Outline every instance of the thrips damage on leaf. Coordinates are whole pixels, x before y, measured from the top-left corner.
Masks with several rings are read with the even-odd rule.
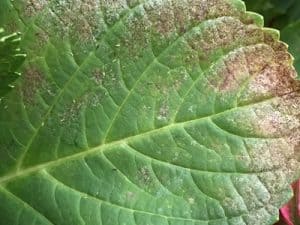
[[[23,77],[16,82],[16,86],[0,103],[0,225],[32,224],[53,225],[135,225],[270,225],[278,221],[278,210],[291,196],[290,183],[300,176],[298,154],[300,124],[299,117],[300,101],[299,82],[294,79],[296,73],[286,44],[280,41],[278,31],[262,27],[263,17],[247,11],[243,2],[239,0],[146,0],[142,1],[124,0],[109,1],[105,0],[17,1],[3,0],[0,10],[0,25],[6,27],[12,20],[17,22],[16,28],[23,33],[20,45],[29,54],[21,70]],[[0,71],[10,68],[0,62]]]

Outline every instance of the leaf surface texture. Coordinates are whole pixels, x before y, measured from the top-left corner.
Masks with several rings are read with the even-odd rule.
[[[0,25],[9,31],[20,30],[24,35],[21,45],[28,55],[22,70],[23,75],[15,89],[6,96],[0,104],[0,224],[87,225],[233,225],[273,224],[278,218],[278,208],[292,196],[289,185],[299,174],[298,150],[299,146],[299,83],[294,80],[296,73],[292,65],[292,59],[285,44],[279,41],[278,31],[262,28],[263,21],[261,16],[246,11],[244,4],[238,0],[196,0],[192,1],[156,0],[75,1],[17,0],[13,1],[3,0],[0,10]]]

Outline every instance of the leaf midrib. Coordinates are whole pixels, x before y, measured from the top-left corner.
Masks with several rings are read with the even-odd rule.
[[[4,184],[16,179],[17,178],[25,176],[41,170],[51,168],[62,164],[68,161],[75,160],[89,155],[96,154],[107,149],[126,143],[126,144],[131,141],[137,140],[146,136],[158,133],[165,130],[170,130],[176,128],[193,123],[206,120],[218,116],[232,112],[234,112],[238,110],[247,108],[262,104],[287,95],[291,94],[290,92],[281,96],[275,96],[255,102],[233,108],[214,114],[208,115],[203,117],[197,118],[192,119],[181,122],[174,123],[158,128],[151,130],[135,135],[130,136],[114,141],[94,147],[82,152],[67,156],[54,160],[23,169],[11,174],[6,175],[0,178],[0,186],[3,186]],[[251,139],[254,137],[246,137]],[[225,171],[220,173],[226,173]],[[233,172],[227,172],[231,174]]]

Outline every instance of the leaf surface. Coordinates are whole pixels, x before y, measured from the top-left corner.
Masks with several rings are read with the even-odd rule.
[[[285,44],[280,42],[277,31],[264,28],[261,16],[246,11],[243,3],[238,0],[202,0],[188,1],[154,0],[138,1],[132,0],[100,1],[92,0],[82,1],[4,0],[0,12],[0,24],[8,30],[20,29],[24,35],[21,45],[26,51],[28,56],[22,71],[23,75],[16,88],[6,96],[0,104],[0,224],[113,225],[234,225],[273,224],[278,218],[278,210],[292,195],[289,185],[299,174],[298,150],[299,146],[299,83],[294,80],[296,73],[292,65],[292,59]]]

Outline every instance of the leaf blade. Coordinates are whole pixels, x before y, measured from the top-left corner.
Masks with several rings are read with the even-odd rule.
[[[5,126],[11,128],[11,133],[1,138],[2,148],[13,156],[11,161],[2,161],[0,184],[56,224],[169,224],[252,224],[259,221],[263,224],[270,224],[277,219],[277,208],[291,196],[287,183],[296,176],[296,162],[293,158],[293,149],[298,140],[288,143],[294,137],[286,127],[297,121],[293,106],[292,99],[297,102],[298,85],[292,82],[294,71],[285,45],[279,41],[277,32],[261,28],[261,18],[255,14],[247,13],[241,1],[215,1],[209,4],[200,0],[194,3],[156,2],[148,0],[133,7],[122,1],[115,3],[103,3],[104,14],[99,17],[82,2],[79,8],[71,4],[58,7],[50,1],[40,10],[35,6],[33,11],[22,13],[24,3],[17,2],[14,8],[21,8],[21,15],[27,25],[24,44],[29,50],[30,59],[26,63],[24,77],[18,90],[11,93],[4,102],[8,104],[12,98],[18,101],[9,105],[11,115],[0,112],[1,121],[9,121]],[[68,28],[62,41],[59,36],[64,29],[53,25],[58,22],[57,16],[49,15],[47,9],[60,13],[59,21]],[[35,25],[46,18],[49,31],[42,33]],[[16,223],[10,214],[0,214],[5,223]],[[78,13],[76,22],[70,21],[69,8]],[[166,18],[182,16],[179,21],[173,20],[160,21],[161,15]],[[94,24],[92,19],[85,28],[84,23],[87,18],[94,18],[100,25]],[[281,82],[283,72],[277,68],[284,68],[287,82]],[[14,125],[23,121],[21,131]],[[35,42],[32,36],[38,31],[38,38]],[[269,86],[265,84],[270,78],[274,79]],[[107,31],[96,35],[99,28]],[[57,35],[49,32],[60,28]],[[37,187],[36,192],[32,194],[32,187]],[[272,71],[276,76],[268,76]],[[248,115],[244,121],[242,115]],[[37,218],[31,213],[31,219]]]

